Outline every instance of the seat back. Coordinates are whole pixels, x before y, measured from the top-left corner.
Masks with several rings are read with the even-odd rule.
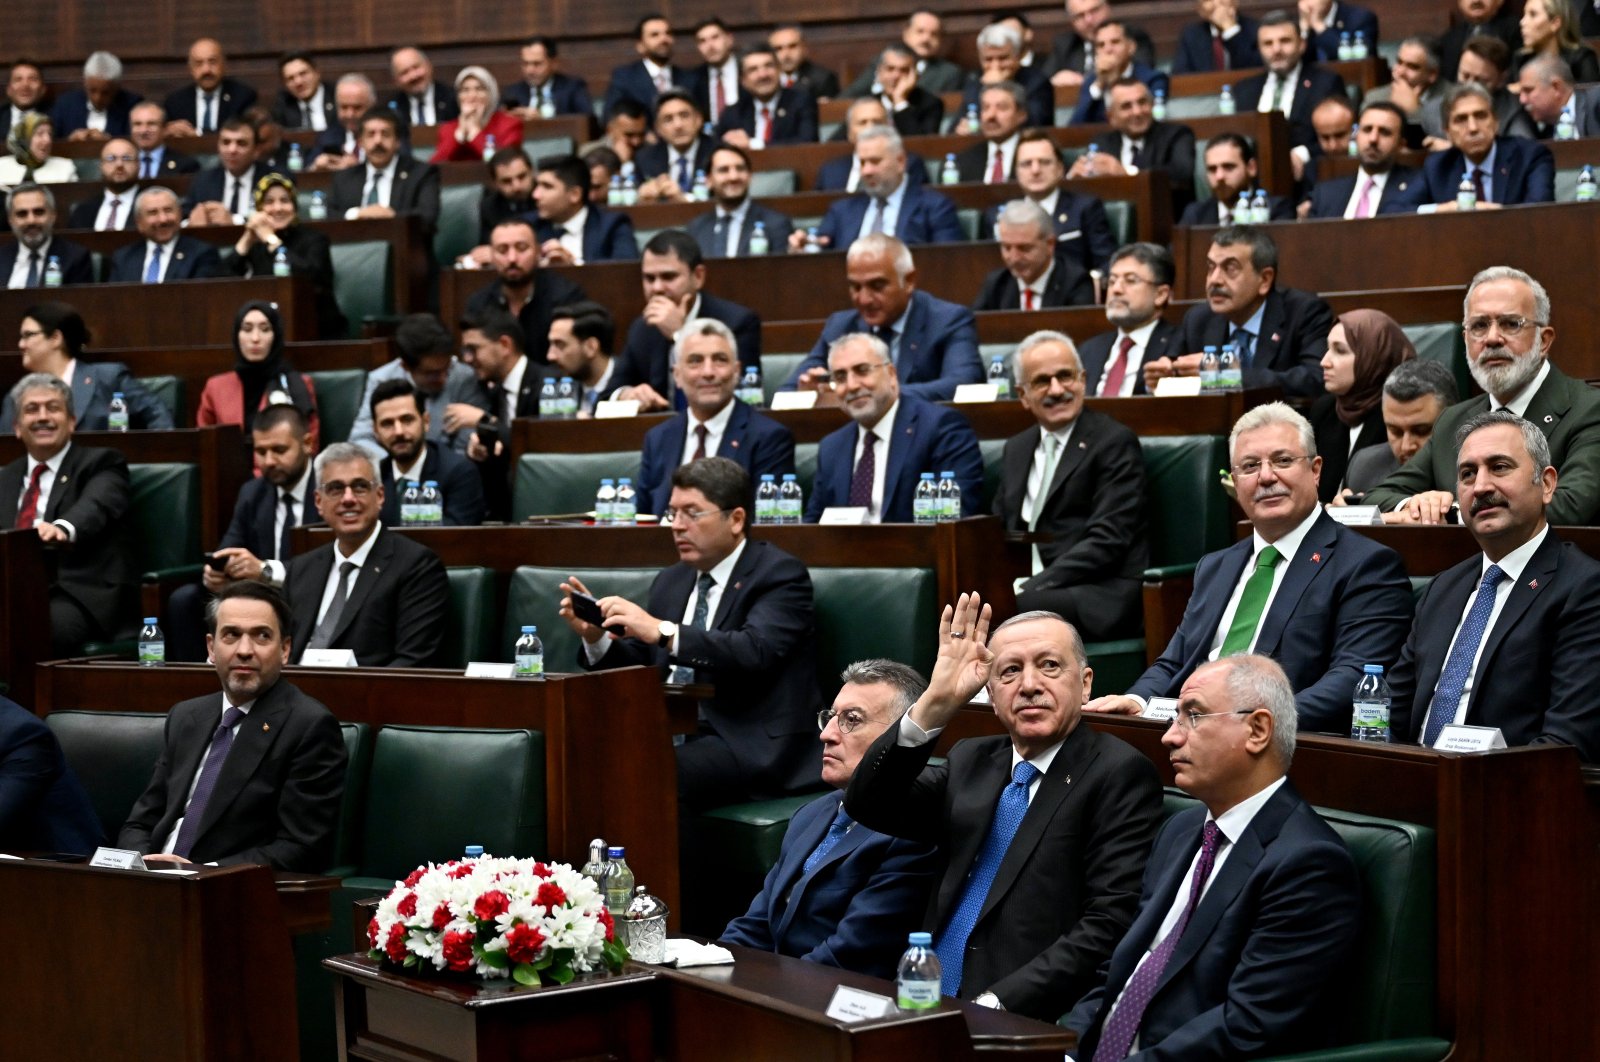
[[[1231,541],[1231,520],[1230,501],[1220,485],[1219,470],[1227,466],[1227,439],[1222,436],[1141,436],[1147,484],[1148,510],[1148,535],[1151,563],[1154,567],[1194,563],[1205,553],[1226,547]]]
[[[769,408],[777,390],[790,376],[807,355],[808,351],[798,353],[762,353],[761,364],[764,399]]]
[[[982,211],[977,208],[962,207],[958,209],[957,214],[958,223],[963,233],[963,239],[967,241],[974,241],[978,239]]]
[[[573,139],[569,136],[546,136],[535,138],[524,138],[522,146],[536,166],[542,158],[571,154],[574,150]]]
[[[188,418],[186,417],[184,384],[181,377],[174,375],[140,376],[137,381],[166,407],[175,424],[182,425]]]
[[[559,616],[560,583],[570,576],[576,576],[597,598],[616,594],[636,602],[644,602],[659,569],[620,568],[590,568],[523,566],[516,568],[510,581],[505,619],[501,629],[498,660],[513,660],[513,649],[522,625],[536,624],[544,650],[546,672],[570,672],[578,670],[579,639]]]
[[[804,496],[808,497],[813,488],[818,462],[818,443],[797,443],[795,447],[795,460],[797,480],[801,487]]]
[[[1007,439],[979,439],[979,446],[983,467],[983,492],[980,512],[991,513],[994,499],[997,493],[1003,462],[1003,453]]]
[[[200,554],[200,478],[198,465],[186,463],[140,463],[129,466],[131,497],[136,543],[136,562],[140,572],[151,572],[195,563]]]
[[[360,336],[362,323],[368,318],[386,316],[392,313],[392,287],[393,253],[389,243],[382,241],[358,241],[332,244],[331,255],[334,272],[334,292],[337,303],[349,324],[351,337]]]
[[[937,647],[924,635],[936,626],[940,607],[935,573],[929,569],[874,567],[812,567],[811,572],[814,595],[818,683],[825,702],[830,702],[839,687],[838,674],[849,663],[868,658],[887,658],[907,664],[926,677],[931,671]]]
[[[450,591],[445,636],[437,656],[438,667],[463,668],[469,661],[490,659],[494,649],[494,572],[492,568],[477,566],[449,567],[446,572]]]
[[[1458,394],[1464,397],[1472,392],[1472,382],[1466,360],[1465,345],[1461,327],[1458,323],[1446,322],[1427,323],[1403,325],[1402,330],[1413,345],[1418,357],[1437,362],[1450,369],[1456,382]]]
[[[330,876],[342,876],[352,873],[359,849],[360,831],[365,810],[374,735],[373,728],[367,723],[340,722],[340,727],[347,758],[347,766],[344,789],[341,797],[334,851],[334,864],[329,872]]]
[[[1138,221],[1136,205],[1132,202],[1124,200],[1107,200],[1103,203],[1115,245],[1121,248],[1136,239]]]
[[[320,426],[320,446],[325,447],[331,443],[348,440],[366,385],[366,373],[364,369],[352,368],[309,372],[305,374],[313,381]]]
[[[160,713],[58,710],[46,717],[46,722],[60,744],[67,764],[83,785],[100,820],[106,837],[114,843],[139,796],[149,784],[164,746],[165,715]]]
[[[512,519],[519,522],[529,516],[586,513],[593,509],[597,489],[602,478],[639,477],[640,453],[636,450],[621,452],[578,453],[531,453],[522,455],[517,466],[513,490]]]
[[[752,172],[749,194],[757,199],[794,194],[797,190],[797,179],[795,171],[790,169],[779,169]]]
[[[459,257],[477,245],[479,232],[479,208],[483,193],[482,184],[444,185],[440,190],[440,212],[433,242],[433,251],[436,261],[447,268]]]

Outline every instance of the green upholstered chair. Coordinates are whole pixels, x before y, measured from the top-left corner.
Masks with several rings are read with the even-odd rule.
[[[1465,347],[1461,327],[1458,323],[1445,322],[1402,325],[1402,330],[1411,341],[1419,357],[1440,363],[1450,369],[1455,379],[1459,396],[1466,396],[1472,393],[1473,386],[1466,360]]]
[[[141,463],[129,465],[131,502],[129,514],[134,530],[135,563],[144,583],[198,576],[200,554],[200,478],[198,466],[187,463]],[[115,632],[112,641],[89,643],[82,648],[85,654],[131,657],[135,650],[136,617],[129,617],[128,626]]]
[[[1002,468],[1004,447],[1008,439],[979,439],[979,447],[983,465],[983,487],[980,511],[985,514],[991,512],[994,499],[997,493]]]
[[[513,521],[520,521],[529,516],[585,513],[593,511],[596,491],[602,478],[637,477],[639,473],[640,453],[636,450],[623,452],[579,453],[530,453],[522,455],[517,465],[513,491],[512,514]]]
[[[441,187],[439,220],[433,241],[433,251],[436,261],[447,269],[462,255],[478,244],[480,219],[479,208],[483,193],[483,184],[448,185]]]
[[[838,674],[845,666],[859,659],[883,657],[903,662],[925,676],[932,670],[936,647],[925,633],[935,628],[942,603],[937,598],[937,581],[933,570],[883,567],[815,567],[811,569],[817,630],[815,647],[822,699],[829,703],[839,687]]]
[[[795,447],[795,458],[797,481],[801,486],[804,495],[808,497],[813,487],[817,466],[818,443],[797,443]]]
[[[366,798],[374,738],[374,728],[366,723],[341,722],[340,726],[347,757],[347,766],[344,790],[342,794],[335,843],[333,867],[325,871],[328,876],[344,878],[355,872],[360,840],[360,832],[366,810]]]
[[[490,660],[495,649],[494,586],[494,572],[491,568],[475,566],[459,566],[446,569],[450,594],[445,636],[438,655],[438,667],[463,668],[471,661]]]
[[[184,381],[176,375],[139,376],[138,382],[164,405],[173,419],[174,424],[182,426],[186,420]]]
[[[978,239],[982,211],[977,208],[964,207],[957,210],[958,222],[962,230],[964,239],[968,241],[974,241]]]
[[[1115,245],[1121,247],[1137,239],[1138,220],[1136,207],[1133,202],[1124,200],[1104,200],[1104,206]]]
[[[790,169],[778,169],[752,172],[749,194],[755,198],[766,198],[774,196],[794,194],[797,190],[797,177],[795,171]]]
[[[786,381],[810,351],[795,353],[763,353],[761,357],[762,380],[765,402],[769,407],[778,388]]]
[[[1227,439],[1222,436],[1141,436],[1150,506],[1148,526],[1152,568],[1145,579],[1159,578],[1171,568],[1177,574],[1191,571],[1202,554],[1226,547],[1232,540],[1230,501],[1220,485],[1219,470],[1227,466]]]
[[[598,597],[618,595],[643,604],[659,568],[601,568],[520,566],[513,574],[509,586],[505,620],[500,633],[497,660],[513,660],[513,647],[522,625],[536,624],[543,644],[546,672],[572,672],[578,670],[579,639],[558,615],[560,597],[559,584],[569,576],[576,576]]]
[[[370,318],[386,317],[393,312],[392,294],[393,252],[390,244],[384,241],[358,241],[346,243],[335,243],[330,250],[334,272],[334,295],[349,324],[351,336],[360,336],[363,322]]]
[[[349,438],[366,384],[366,373],[365,369],[352,368],[309,372],[305,374],[313,381],[320,427],[320,446],[325,447],[331,443],[345,441]]]
[[[166,715],[161,713],[58,710],[46,717],[46,722],[60,744],[67,764],[86,790],[103,827],[107,843],[114,843],[132,808],[149,783],[163,749]]]

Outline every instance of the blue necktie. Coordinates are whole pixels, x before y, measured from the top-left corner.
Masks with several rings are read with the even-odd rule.
[[[853,823],[841,805],[826,834],[805,861],[803,865],[802,874],[808,874],[828,854],[845,835]]]
[[[29,256],[29,264],[24,287],[31,288],[39,287],[40,277],[40,253],[34,249]]]
[[[199,833],[204,812],[232,743],[234,728],[246,715],[238,707],[229,706],[214,734],[185,811],[183,821],[173,847],[174,854],[188,858]]]
[[[159,283],[161,279],[161,261],[162,249],[159,244],[154,244],[147,266],[144,278],[144,283]]]
[[[1239,356],[1239,362],[1241,369],[1251,367],[1253,356],[1253,334],[1241,326],[1234,331],[1230,341],[1236,346]]]
[[[677,183],[682,191],[687,194],[692,192],[693,182],[689,170],[689,162],[687,156],[681,156],[678,161]]]
[[[1424,747],[1432,747],[1445,727],[1453,723],[1461,697],[1479,647],[1482,642],[1496,599],[1496,586],[1506,575],[1497,565],[1491,565],[1483,575],[1474,601],[1458,633],[1439,678],[1430,705],[1428,721],[1423,741]]]
[[[715,581],[710,572],[702,572],[697,581],[697,598],[689,626],[694,629],[706,629],[709,609],[709,593]],[[695,669],[683,666],[674,666],[671,671],[669,681],[676,684],[688,684],[695,680]]]
[[[935,948],[942,967],[942,993],[954,997],[960,992],[965,948],[998,870],[1028,808],[1028,787],[1040,771],[1030,763],[1023,761],[1014,766],[1011,783],[1002,791],[988,832],[966,881],[961,899],[939,939]]]

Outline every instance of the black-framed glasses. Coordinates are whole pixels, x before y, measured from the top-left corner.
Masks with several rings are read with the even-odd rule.
[[[327,482],[320,485],[317,489],[326,500],[335,501],[343,497],[347,490],[352,493],[358,498],[365,498],[371,494],[375,485],[370,481],[363,479],[357,479],[347,483],[340,481]]]
[[[716,514],[725,514],[732,511],[731,509],[697,510],[668,508],[662,514],[662,522],[669,525],[675,524],[680,516],[684,517],[689,523],[697,523],[707,517]]]
[[[1286,453],[1273,454],[1264,461],[1256,458],[1249,458],[1231,467],[1236,479],[1252,478],[1259,475],[1265,465],[1270,465],[1275,472],[1284,473],[1291,469],[1297,462],[1311,460],[1308,455],[1293,455]]]
[[[837,719],[840,730],[847,735],[864,725],[888,726],[888,721],[869,719],[864,711],[856,708],[847,708],[839,711],[831,707],[818,711],[817,716],[819,731],[825,730],[831,720]]]

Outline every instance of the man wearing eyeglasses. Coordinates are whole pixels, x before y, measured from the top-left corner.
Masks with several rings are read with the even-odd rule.
[[[834,789],[794,812],[778,857],[746,913],[727,924],[720,941],[787,955],[883,978],[893,978],[908,933],[919,926],[936,867],[936,851],[931,845],[895,838],[855,822],[844,809],[842,794],[871,742],[894,725],[927,686],[914,670],[892,660],[874,659],[850,664],[840,675],[843,685],[832,706],[817,714],[823,753],[822,780]]]
[[[434,663],[444,630],[449,592],[444,567],[435,553],[411,539],[385,528],[379,518],[385,494],[377,467],[362,446],[338,442],[324,449],[315,461],[317,510],[333,530],[336,541],[291,559],[284,584],[292,613],[292,663],[300,663],[307,649],[349,649],[362,667],[426,667]]]
[[[1551,302],[1543,286],[1522,270],[1500,266],[1481,271],[1472,279],[1464,304],[1463,330],[1470,373],[1486,393],[1451,406],[1438,417],[1432,436],[1413,457],[1367,494],[1366,501],[1385,510],[1384,522],[1434,524],[1453,521],[1457,475],[1454,435],[1469,418],[1491,409],[1509,409],[1542,431],[1548,440],[1551,460],[1560,478],[1546,515],[1553,525],[1588,525],[1600,518],[1600,393],[1564,373],[1548,359],[1557,331],[1551,324]]]
[[[102,196],[75,203],[69,212],[68,227],[75,229],[92,229],[98,231],[131,230],[134,226],[134,202],[138,169],[137,151],[131,141],[119,137],[106,142],[100,153]]]
[[[1114,252],[1106,279],[1105,316],[1114,329],[1088,339],[1080,349],[1088,394],[1100,397],[1124,397],[1148,393],[1143,365],[1179,354],[1180,332],[1162,317],[1171,299],[1175,277],[1175,265],[1170,251],[1162,245],[1137,241]]]
[[[1231,470],[1239,505],[1253,526],[1252,536],[1201,558],[1195,571],[1194,588],[1177,630],[1157,661],[1121,696],[1101,697],[1087,706],[1088,711],[1140,714],[1151,697],[1176,697],[1189,677],[1206,662],[1246,652],[1270,656],[1284,669],[1295,691],[1300,727],[1305,731],[1348,733],[1351,692],[1365,665],[1396,660],[1412,620],[1412,592],[1398,554],[1325,515],[1317,498],[1322,459],[1316,456],[1314,431],[1304,417],[1283,403],[1275,402],[1249,409],[1236,423],[1230,437]]]
[[[700,727],[677,747],[679,799],[683,807],[697,809],[738,801],[772,798],[816,785],[820,751],[811,737],[820,700],[815,684],[813,598],[811,579],[804,563],[769,543],[747,538],[753,495],[750,476],[734,460],[708,456],[678,467],[671,476],[671,494],[663,518],[681,560],[656,576],[644,607],[621,596],[599,596],[604,626],[591,625],[573,614],[571,593],[593,594],[575,575],[561,584],[560,614],[582,641],[577,663],[587,670],[643,665],[659,667],[670,684],[709,684],[713,696],[700,702]]]

